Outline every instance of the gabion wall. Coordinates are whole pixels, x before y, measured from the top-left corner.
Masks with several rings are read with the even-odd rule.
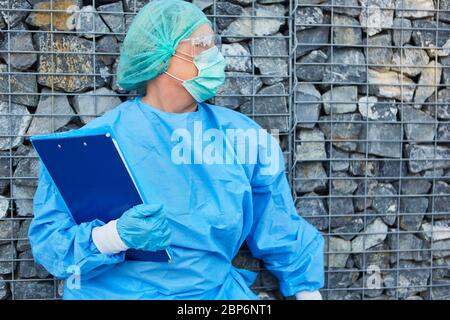
[[[298,212],[322,231],[326,240],[326,285],[321,291],[325,299],[448,299],[450,295],[449,259],[450,255],[450,89],[450,0],[193,0],[210,18],[225,43],[222,49],[228,63],[228,77],[218,96],[211,102],[247,114],[267,129],[278,129]],[[27,230],[32,217],[32,200],[37,184],[38,160],[29,142],[29,136],[76,129],[125,100],[135,96],[136,92],[123,91],[114,81],[120,45],[135,14],[148,1],[138,0],[109,1],[53,0],[0,0],[0,299],[60,299],[62,282],[53,278],[41,267],[34,263],[27,237]],[[252,288],[264,299],[281,299],[276,280],[244,246],[233,262],[237,266],[260,272]]]

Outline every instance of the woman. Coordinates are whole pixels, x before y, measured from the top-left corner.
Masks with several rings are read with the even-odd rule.
[[[205,103],[225,80],[225,61],[217,47],[218,41],[207,18],[195,5],[179,0],[155,0],[146,5],[135,18],[124,41],[118,71],[118,84],[126,89],[146,89],[146,94],[125,102],[84,126],[80,131],[106,126],[113,131],[141,191],[145,204],[130,208],[119,219],[106,223],[96,220],[78,225],[73,221],[45,167],[41,166],[39,185],[34,198],[34,218],[29,230],[29,237],[35,259],[54,275],[66,279],[63,299],[259,299],[249,287],[256,279],[256,272],[234,267],[231,262],[245,240],[254,257],[264,260],[266,267],[279,279],[281,293],[285,296],[296,295],[298,299],[321,299],[317,290],[323,286],[323,239],[319,232],[297,214],[285,174],[283,156],[279,145],[251,119],[229,109]],[[263,131],[265,136],[254,143],[257,161],[237,161],[230,163],[200,161],[195,146],[206,137],[198,137],[199,125],[202,132],[213,132],[221,137],[230,129]],[[169,263],[130,261],[125,259],[126,249],[161,250],[169,245],[172,251],[173,261]],[[263,161],[268,149],[265,137],[277,147],[267,161]],[[236,155],[238,146],[226,143],[223,153]],[[195,148],[180,152],[179,143]]]

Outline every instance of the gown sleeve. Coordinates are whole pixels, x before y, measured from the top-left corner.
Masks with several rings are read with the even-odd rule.
[[[97,219],[87,223],[76,224],[48,172],[44,165],[40,161],[39,183],[33,201],[33,210],[34,216],[29,229],[28,234],[35,261],[45,267],[49,273],[59,278],[67,278],[75,273],[80,275],[80,279],[87,279],[97,275],[111,267],[115,264],[124,261],[125,251],[112,255],[102,254],[97,248],[92,239],[92,228],[105,224]]]
[[[251,179],[253,203],[253,223],[246,241],[247,245],[255,258],[262,259],[266,267],[279,280],[280,292],[285,296],[292,296],[301,291],[315,291],[324,286],[324,239],[318,230],[297,213],[285,172],[284,157],[278,142],[269,134],[270,145],[274,144],[272,155],[268,156],[266,160],[262,161],[262,154],[267,154],[268,149],[258,144],[258,155]]]

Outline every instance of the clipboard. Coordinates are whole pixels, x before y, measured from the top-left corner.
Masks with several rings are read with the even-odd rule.
[[[98,219],[105,223],[118,218],[128,209],[144,202],[136,183],[116,140],[105,130],[103,133],[99,133],[84,135],[72,135],[65,133],[31,137],[30,140],[40,159],[45,166],[59,191],[66,205],[77,224]],[[168,262],[172,262],[172,255],[170,247],[164,250],[148,251],[133,249],[127,250],[125,256],[126,260]]]

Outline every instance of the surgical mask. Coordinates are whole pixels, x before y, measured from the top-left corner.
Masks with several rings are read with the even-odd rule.
[[[217,46],[213,46],[194,57],[192,61],[176,54],[174,56],[192,63],[195,65],[198,70],[198,75],[192,79],[186,80],[181,79],[165,71],[166,74],[177,80],[181,81],[184,87],[197,102],[202,102],[215,96],[219,87],[225,82],[225,70],[226,64],[225,59],[219,50]]]

